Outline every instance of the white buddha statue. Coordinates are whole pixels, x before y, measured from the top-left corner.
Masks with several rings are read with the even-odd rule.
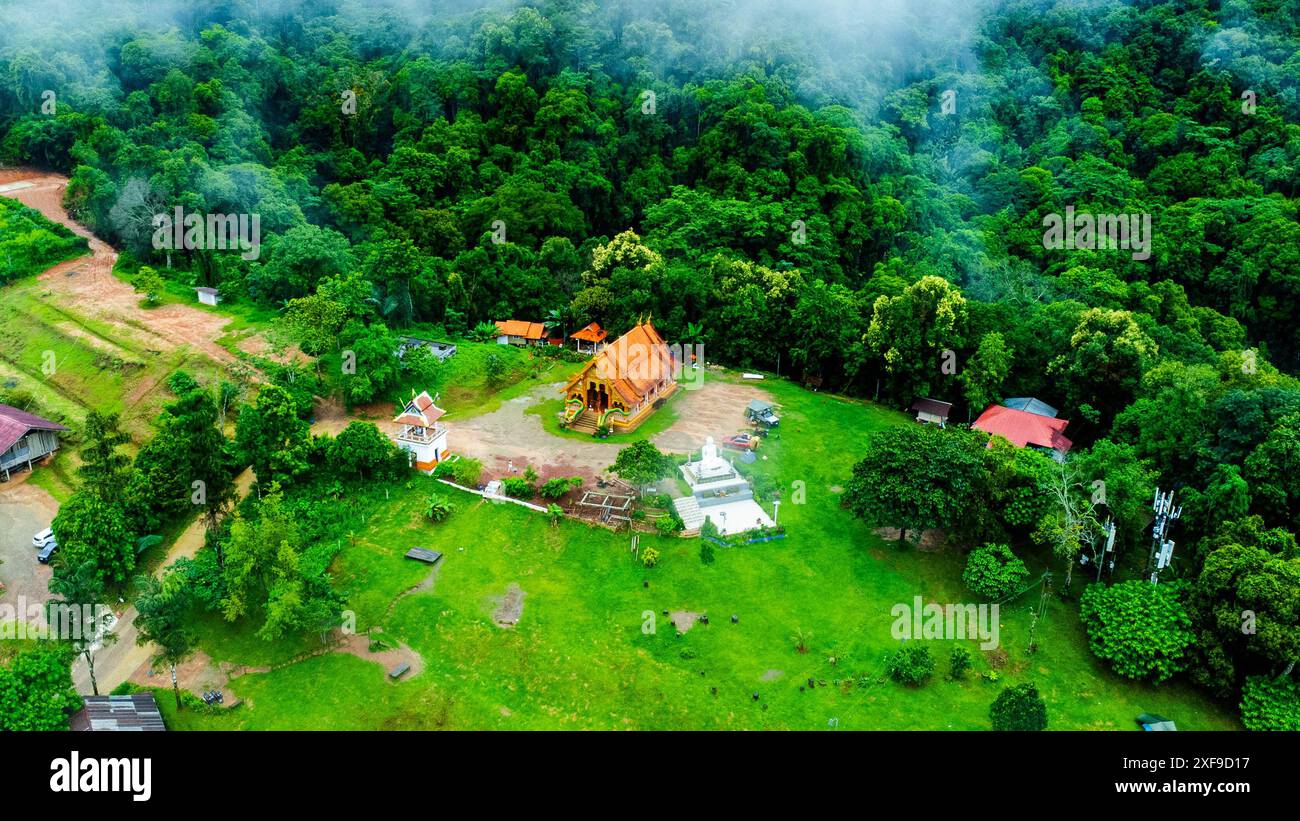
[[[733,471],[730,463],[719,455],[718,449],[712,437],[707,437],[702,449],[700,461],[696,467],[696,473],[701,479],[705,479],[731,475]]]

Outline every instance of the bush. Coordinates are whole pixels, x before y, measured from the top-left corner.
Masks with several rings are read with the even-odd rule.
[[[935,663],[928,646],[915,642],[908,642],[890,656],[888,664],[889,675],[896,681],[911,686],[919,686],[929,679],[934,671]]]
[[[1047,716],[1045,703],[1031,682],[1005,688],[990,707],[990,716],[993,729],[1000,731],[1038,731],[1045,730],[1047,726]]]
[[[670,516],[662,516],[655,521],[655,527],[657,532],[661,535],[666,537],[671,536],[678,532],[682,526],[680,521]]]
[[[131,280],[133,286],[136,291],[142,294],[147,304],[152,305],[158,304],[165,292],[165,284],[162,278],[156,270],[148,266],[142,266]]]
[[[716,539],[720,539],[720,533],[718,527],[714,524],[712,520],[706,517],[700,527],[700,534],[703,539],[711,538]]]
[[[1300,683],[1289,677],[1252,676],[1247,678],[1240,707],[1243,725],[1248,729],[1254,731],[1300,731]]]
[[[962,679],[970,668],[972,663],[972,658],[970,653],[965,647],[957,646],[952,649],[950,656],[950,662],[949,677],[954,680]]]
[[[648,547],[641,551],[640,556],[641,561],[644,567],[650,568],[656,566],[660,557],[659,551],[653,547]]]
[[[538,488],[537,492],[541,497],[551,500],[558,499],[570,491],[581,486],[583,482],[582,477],[557,477],[547,481]]]
[[[436,523],[441,522],[448,518],[454,510],[454,505],[441,494],[433,491],[426,499],[424,510],[424,515],[431,521]]]
[[[1133,580],[1110,587],[1091,585],[1081,597],[1080,614],[1088,633],[1090,646],[1095,656],[1107,661],[1118,674],[1131,678],[1164,681],[1185,667],[1187,654],[1194,640],[1190,619],[1179,599],[1179,587],[1174,584],[1152,585],[1145,581]]]
[[[1000,599],[1017,590],[1028,578],[1030,574],[1023,561],[1016,557],[1007,545],[989,543],[972,551],[968,556],[962,580],[972,592],[988,600]]]
[[[703,564],[711,564],[715,560],[714,547],[710,542],[701,540],[700,551],[700,559]]]
[[[522,499],[526,500],[532,498],[536,492],[536,488],[527,478],[521,477],[508,477],[502,480],[502,486],[505,494],[514,498]]]
[[[465,487],[474,488],[478,486],[482,471],[482,464],[476,460],[463,457],[455,461],[438,463],[433,474],[436,478],[442,478]]]

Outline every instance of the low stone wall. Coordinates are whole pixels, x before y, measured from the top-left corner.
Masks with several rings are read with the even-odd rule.
[[[498,494],[489,494],[485,492],[463,486],[445,479],[438,478],[436,481],[462,491],[476,495],[493,502],[504,501],[525,507],[539,512],[548,513],[548,508],[525,501],[504,495]]]

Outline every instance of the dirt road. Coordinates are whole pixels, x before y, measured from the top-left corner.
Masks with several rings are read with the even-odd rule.
[[[563,383],[538,387],[528,393],[505,402],[494,412],[461,419],[450,413],[445,419],[449,432],[450,451],[480,460],[491,477],[507,475],[512,466],[518,473],[531,464],[543,480],[556,476],[582,476],[590,480],[602,475],[626,443],[574,437],[558,437],[545,430],[539,414],[525,412],[535,404],[556,398]],[[770,398],[759,386],[706,378],[697,390],[679,389],[678,394],[669,400],[676,419],[670,427],[651,437],[651,441],[666,452],[683,453],[697,451],[709,435],[719,442],[723,437],[745,430],[744,408],[752,398]]]

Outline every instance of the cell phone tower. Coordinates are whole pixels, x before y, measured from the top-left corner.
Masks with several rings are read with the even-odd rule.
[[[1163,494],[1156,488],[1153,506],[1155,517],[1152,536],[1153,543],[1148,565],[1150,572],[1150,581],[1153,585],[1158,583],[1160,571],[1168,567],[1172,559],[1175,542],[1166,538],[1169,524],[1181,517],[1182,506],[1174,507],[1172,490]]]

